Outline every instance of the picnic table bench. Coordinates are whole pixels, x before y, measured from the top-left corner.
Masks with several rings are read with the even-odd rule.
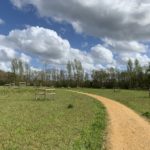
[[[6,84],[3,86],[7,87],[11,87],[11,84]]]
[[[44,98],[42,99],[48,99],[52,98],[54,101],[55,96],[54,98],[55,94],[56,96],[55,89],[53,89],[47,88],[49,89],[45,88],[38,88],[37,90],[36,88],[35,97],[36,100]]]

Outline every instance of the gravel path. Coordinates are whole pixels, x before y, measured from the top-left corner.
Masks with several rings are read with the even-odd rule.
[[[109,119],[108,129],[107,142],[107,149],[110,150],[150,150],[150,124],[145,120],[137,114],[134,111],[122,104],[107,98],[100,96],[92,94],[87,93],[77,92],[78,93],[87,95],[94,98],[103,103],[107,110]]]

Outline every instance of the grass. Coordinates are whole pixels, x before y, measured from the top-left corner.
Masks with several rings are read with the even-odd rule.
[[[109,98],[110,98],[124,104],[129,107],[136,111],[137,112],[141,115],[146,117],[146,118],[150,119],[150,99],[148,93],[148,91],[138,90],[120,90],[115,92],[111,89],[88,89],[84,88],[86,89],[80,89],[80,91],[92,93],[103,96]]]
[[[33,88],[9,89],[6,92],[1,86],[0,91],[0,150],[64,150],[97,150],[102,149],[104,141],[105,130],[106,124],[106,115],[105,108],[100,103],[93,99],[84,95],[77,94],[64,91],[66,90],[58,89],[56,91],[56,96],[55,100],[35,100],[34,95],[35,90]]]

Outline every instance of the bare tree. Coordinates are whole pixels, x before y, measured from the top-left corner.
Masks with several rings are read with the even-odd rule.
[[[15,83],[17,81],[18,67],[18,61],[15,57],[13,60],[12,58],[11,65],[11,69],[13,74],[14,80]]]

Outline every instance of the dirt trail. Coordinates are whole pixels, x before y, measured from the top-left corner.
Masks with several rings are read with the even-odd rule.
[[[107,98],[100,96],[92,94],[79,92],[78,93],[87,95],[96,99],[102,102],[106,108],[108,113],[109,118],[107,147],[108,150],[150,150],[150,124],[132,110],[129,108],[117,102]]]

